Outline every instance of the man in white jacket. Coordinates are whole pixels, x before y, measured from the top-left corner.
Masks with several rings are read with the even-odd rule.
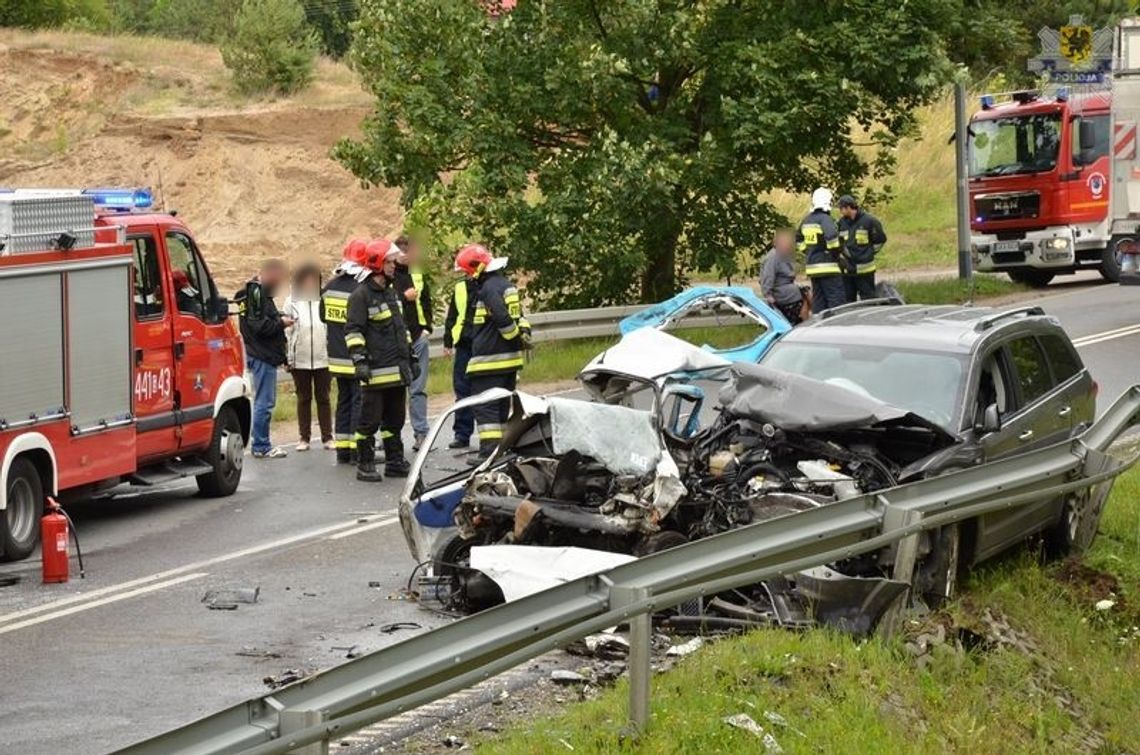
[[[327,327],[321,318],[321,272],[316,265],[308,264],[300,267],[295,273],[290,294],[285,302],[284,311],[294,322],[287,330],[287,362],[296,390],[298,423],[300,436],[296,451],[306,451],[310,448],[312,418],[311,407],[315,400],[322,443],[328,449],[334,448],[330,395],[331,382],[327,346]]]

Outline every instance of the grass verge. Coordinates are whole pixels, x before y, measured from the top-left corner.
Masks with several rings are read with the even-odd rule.
[[[714,644],[653,681],[651,726],[637,743],[620,738],[628,694],[624,682],[588,702],[573,705],[551,718],[530,719],[492,738],[476,735],[479,751],[504,755],[573,751],[577,753],[637,753],[764,752],[759,737],[724,724],[723,718],[745,712],[775,736],[785,752],[903,753],[1140,752],[1140,675],[1134,672],[1140,662],[1140,605],[1131,604],[1140,589],[1140,469],[1120,478],[1101,524],[1101,534],[1083,561],[1041,566],[1033,555],[1022,551],[973,574],[962,598],[924,623],[949,627],[950,640],[925,649],[903,639],[858,641],[827,631],[796,633],[766,629]],[[1109,610],[1096,610],[1095,603],[1109,595],[1116,602]],[[787,720],[787,726],[774,725],[764,718],[769,711]]]

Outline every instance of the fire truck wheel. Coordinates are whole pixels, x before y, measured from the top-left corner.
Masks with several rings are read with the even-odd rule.
[[[6,511],[0,512],[0,561],[17,561],[28,557],[35,548],[39,533],[39,520],[44,508],[44,493],[41,479],[35,466],[25,458],[16,458],[9,469]]]
[[[1112,283],[1119,283],[1121,272],[1121,262],[1117,247],[1121,242],[1134,243],[1130,238],[1126,238],[1114,236],[1103,252],[1102,259],[1098,271],[1105,280]]]
[[[1027,285],[1033,288],[1043,288],[1047,286],[1055,276],[1055,273],[1027,268],[1008,271],[1008,275],[1013,282]]]
[[[231,406],[224,406],[216,417],[211,445],[205,456],[205,460],[212,468],[211,472],[196,477],[199,490],[205,497],[223,497],[231,495],[237,490],[241,478],[244,452],[244,444],[239,419]]]

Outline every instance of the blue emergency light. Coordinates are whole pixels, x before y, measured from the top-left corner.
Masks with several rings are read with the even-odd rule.
[[[1064,102],[1068,101],[1069,97],[1069,91],[1067,87],[1061,87],[1056,90],[1055,100],[1059,102]]]
[[[93,189],[85,189],[81,192],[87,196],[91,196],[95,204],[100,208],[122,212],[130,212],[134,210],[143,210],[152,208],[154,203],[152,191],[147,188],[95,188]]]
[[[995,99],[993,95],[989,94],[981,95],[980,102],[982,109],[989,109],[993,107],[995,103]]]

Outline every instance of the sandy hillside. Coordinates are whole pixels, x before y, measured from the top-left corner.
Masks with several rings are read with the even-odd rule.
[[[351,73],[341,65],[322,60],[314,86],[294,99],[257,102],[243,101],[231,92],[218,51],[209,47],[162,40],[51,33],[29,34],[0,29],[0,173],[0,185],[21,187],[123,185],[151,185],[194,231],[222,288],[234,289],[264,255],[277,255],[295,260],[316,257],[330,267],[346,238],[355,235],[387,235],[398,229],[400,214],[395,191],[360,189],[358,182],[327,154],[338,138],[355,133],[370,104]]]

